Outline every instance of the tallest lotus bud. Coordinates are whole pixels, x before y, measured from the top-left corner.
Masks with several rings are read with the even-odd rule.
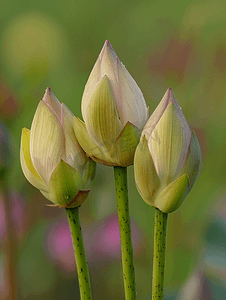
[[[139,140],[140,133],[146,123],[148,115],[147,108],[142,92],[136,83],[117,56],[109,41],[106,41],[96,62],[86,84],[82,99],[82,115],[85,123],[75,118],[75,133],[79,142],[85,151],[92,159],[106,165],[117,166],[128,166],[132,164],[135,150]]]
[[[109,81],[111,89],[113,93],[116,108],[122,127],[124,127],[128,121],[140,129],[143,128],[147,120],[147,109],[145,101],[142,93],[135,81],[122,63],[117,56],[109,41],[106,41],[96,62],[87,82],[82,99],[82,114],[85,122],[86,122],[87,108],[91,99],[91,94],[101,82],[106,75]]]

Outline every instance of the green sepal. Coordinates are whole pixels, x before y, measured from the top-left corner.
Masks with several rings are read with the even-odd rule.
[[[66,207],[76,196],[78,194],[79,190],[82,190],[84,185],[82,177],[78,171],[65,162],[66,161],[61,160],[58,164],[57,166],[52,173],[50,178],[49,185],[49,194],[52,202],[57,205],[62,207]],[[71,207],[75,207],[79,205],[75,201]]]
[[[84,188],[88,188],[91,182],[94,180],[96,172],[96,163],[92,160],[89,158],[86,164],[84,171]]]
[[[149,149],[147,140],[145,136],[143,136],[140,142],[137,147],[134,158],[134,169],[135,181],[139,192],[146,203],[152,206],[154,206],[154,201],[156,196],[156,192],[157,192],[160,186],[160,181],[155,168]]]
[[[185,174],[180,177],[167,186],[157,197],[154,202],[154,206],[158,208],[160,210],[165,213],[170,213],[174,211],[179,208],[182,203],[187,195],[189,191],[189,180],[187,174]]]
[[[127,122],[125,126],[120,133],[113,145],[113,147],[115,155],[115,160],[118,164],[120,166],[126,167],[132,165],[134,160],[134,154],[138,144],[141,133],[141,130],[134,125],[129,122]]]
[[[104,154],[102,152],[94,143],[90,138],[88,133],[86,127],[85,123],[77,117],[74,117],[74,131],[77,139],[80,145],[87,154],[89,157],[93,157],[91,158],[96,161],[95,158],[102,160],[105,160],[106,158]]]

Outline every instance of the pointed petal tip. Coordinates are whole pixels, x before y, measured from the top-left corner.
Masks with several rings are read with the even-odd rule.
[[[106,40],[105,45],[106,43],[106,47],[108,47],[113,51],[115,52],[114,49],[109,40]]]
[[[172,87],[169,87],[166,92],[165,95],[167,96],[167,100],[168,104],[172,102],[174,103],[175,100],[176,102],[176,100]]]
[[[161,102],[165,103],[165,109],[169,104],[173,103],[173,104],[179,112],[180,110],[181,112],[181,108],[174,94],[172,87],[169,87],[165,93],[161,101]]]
[[[104,44],[105,48],[107,46],[111,46],[110,42],[108,41],[110,40],[106,40]]]
[[[169,100],[171,100],[172,103],[171,97],[172,98],[174,99],[175,98],[174,93],[172,87],[169,87],[166,92],[167,94],[168,92]]]
[[[109,47],[113,49],[113,48],[109,40],[106,40],[104,44],[104,47]]]
[[[47,106],[53,110],[52,112],[54,112],[58,117],[61,121],[61,104],[55,95],[52,91],[50,87],[47,87],[47,88],[43,97],[41,101],[43,101]]]
[[[43,101],[45,97],[45,96],[51,94],[52,92],[51,88],[49,87],[47,87],[45,91],[45,93],[43,97]]]
[[[44,98],[46,94],[49,95],[53,95],[51,96],[57,97],[55,95],[50,87],[51,86],[48,86],[45,91],[44,97],[42,98]]]
[[[45,91],[45,93],[42,99],[41,100],[45,103],[47,104],[49,101],[49,97],[50,97],[52,92],[50,88],[51,87],[47,87]]]
[[[148,140],[152,132],[162,117],[167,108],[173,104],[176,108],[179,112],[180,111],[180,107],[174,95],[173,91],[171,87],[169,87],[166,91],[157,107],[149,117],[148,115],[148,120],[145,125],[142,134],[142,138],[145,134]]]
[[[118,58],[116,53],[115,52],[115,51],[110,42],[108,41],[110,40],[106,40],[99,55],[99,59],[102,60],[105,50],[107,51],[110,50],[110,52],[114,55],[116,59]]]

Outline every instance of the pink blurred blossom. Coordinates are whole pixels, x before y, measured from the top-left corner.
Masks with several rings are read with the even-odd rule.
[[[114,259],[121,259],[121,247],[118,220],[117,214],[112,214],[101,221],[97,221],[92,224],[91,223],[85,226],[82,226],[86,255],[89,264],[96,263],[94,264],[100,263],[100,267],[102,262]],[[47,230],[45,238],[45,246],[47,255],[64,271],[69,274],[74,274],[76,266],[75,261],[73,248],[69,226],[66,218],[51,224]],[[133,220],[131,220],[132,235],[134,254],[137,256],[142,248],[143,238],[142,232]]]
[[[107,217],[102,221],[93,237],[93,244],[91,247],[90,251],[93,251],[92,255],[100,256],[104,259],[110,259],[114,258],[119,260],[121,256],[121,247],[119,227],[117,214],[116,213]],[[135,222],[131,218],[131,227],[134,255],[138,254],[142,247],[141,247],[143,239],[142,231],[138,227]]]
[[[63,219],[61,220],[50,225],[50,226],[47,231],[45,239],[45,243],[46,249],[48,254],[55,263],[62,269],[69,273],[74,272],[76,268],[73,248],[70,231],[67,219]]]

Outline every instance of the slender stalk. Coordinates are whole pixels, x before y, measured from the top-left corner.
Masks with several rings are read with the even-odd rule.
[[[124,282],[125,296],[126,300],[136,300],[135,272],[134,271],[133,254],[132,241],[130,223],[129,208],[128,199],[127,176],[127,167],[118,167],[114,167],[115,182],[116,188],[117,204],[119,225],[121,242],[122,260],[123,272]]]
[[[163,299],[164,291],[164,270],[165,262],[166,236],[167,220],[168,214],[162,212],[156,208],[155,207],[155,211],[154,244],[153,266],[152,290],[152,299],[156,299],[156,298],[160,300]]]
[[[92,299],[90,281],[87,261],[84,246],[82,233],[80,223],[79,211],[79,207],[74,207],[76,208],[66,208],[67,215],[71,233],[72,238],[75,257],[77,268],[79,283],[81,300],[88,300]]]

